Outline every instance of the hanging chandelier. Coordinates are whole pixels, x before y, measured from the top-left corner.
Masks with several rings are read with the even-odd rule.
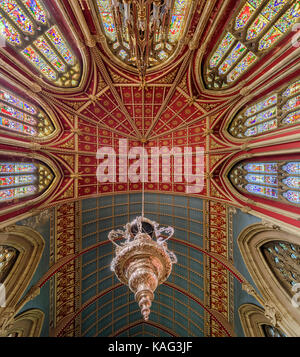
[[[178,262],[176,256],[172,251],[168,250],[167,241],[174,233],[173,227],[161,227],[160,229],[158,224],[141,215],[131,222],[126,224],[124,231],[120,230],[113,230],[109,233],[108,237],[115,246],[115,255],[111,263],[111,269],[122,283],[129,286],[129,288],[135,295],[135,299],[139,305],[144,321],[149,319],[151,305],[154,298],[154,292],[159,285],[166,281],[171,273],[173,264]],[[119,245],[114,241],[124,239]]]
[[[174,51],[176,47],[184,26],[188,0],[106,0],[102,3],[98,0],[98,6],[100,11],[103,27],[109,42],[112,49],[124,62],[137,68],[141,79],[145,79],[146,70],[150,67],[158,64],[169,57]]]

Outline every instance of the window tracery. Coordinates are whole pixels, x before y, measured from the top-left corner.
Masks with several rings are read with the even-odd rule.
[[[51,135],[55,129],[51,121],[46,114],[35,106],[29,103],[9,92],[5,89],[0,87],[0,129],[2,128],[9,131],[21,134],[42,138]]]
[[[281,241],[272,241],[264,244],[261,248],[263,254],[270,268],[280,283],[291,296],[293,295],[292,288],[295,284],[300,282],[300,246],[294,243],[287,242]]]
[[[267,162],[245,162],[237,164],[231,171],[229,176],[232,183],[239,191],[261,197],[298,205],[300,204],[300,162],[294,161],[289,162],[283,161],[273,162],[269,161]]]
[[[0,162],[0,204],[19,198],[22,198],[42,193],[50,186],[54,178],[52,171],[44,165],[39,163],[11,162]]]
[[[300,19],[300,0],[249,0],[243,1],[238,11],[237,15],[230,23],[206,65],[205,76],[207,87],[211,89],[221,89],[232,85],[255,63],[272,48],[274,44],[284,37]]]
[[[58,86],[63,87],[76,87],[80,79],[81,73],[80,65],[67,42],[64,38],[59,28],[52,18],[41,0],[0,0],[0,34],[7,42],[11,46],[24,58],[33,66],[48,80]]]
[[[267,97],[251,106],[245,108],[236,115],[229,127],[229,131],[231,135],[237,138],[243,138],[261,135],[269,132],[278,129],[291,125],[298,124],[300,121],[300,79],[280,91],[267,96]]]
[[[265,337],[286,337],[286,336],[280,329],[276,328],[273,326],[264,324],[262,327]]]

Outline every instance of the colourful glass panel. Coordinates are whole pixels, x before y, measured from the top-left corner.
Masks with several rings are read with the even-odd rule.
[[[246,39],[249,40],[255,39],[255,38],[259,36],[259,35],[263,30],[269,22],[263,17],[264,16],[259,15],[252,24],[249,28],[247,32],[247,36]]]
[[[37,188],[35,186],[31,185],[30,186],[22,187],[11,188],[11,189],[0,190],[0,202],[2,201],[15,199],[16,198],[20,198],[25,196],[32,195],[36,192]]]
[[[215,68],[219,63],[223,57],[235,40],[234,36],[230,33],[228,32],[223,39],[221,43],[218,48],[213,55],[210,60],[210,68]]]
[[[289,114],[283,119],[282,123],[287,124],[292,124],[300,122],[300,110],[297,111]]]
[[[300,192],[298,191],[294,191],[290,190],[288,191],[283,193],[283,196],[289,201],[293,203],[298,204],[300,203]]]
[[[162,60],[167,58],[168,56],[166,52],[162,50],[162,52],[161,50],[158,54],[159,59]]]
[[[284,179],[283,178],[283,183],[289,187],[297,189],[300,189],[300,177],[296,177],[290,176],[292,177],[288,177]]]
[[[297,22],[300,16],[300,1],[298,0],[289,10],[285,12],[285,14],[281,16],[279,20],[276,22],[275,27],[277,28],[283,33],[287,32],[291,27],[291,26]]]
[[[250,52],[249,52],[232,71],[228,74],[227,79],[227,81],[228,83],[233,82],[245,72],[257,59],[257,57],[254,53]]]
[[[1,18],[0,23],[0,34],[6,41],[12,45],[19,45],[22,43],[21,38],[19,33],[5,18]]]
[[[115,41],[116,39],[116,33],[114,21],[109,2],[109,0],[97,0],[98,7],[101,18],[102,24],[106,35],[110,40]]]
[[[245,170],[249,172],[269,173],[273,174],[278,172],[278,167],[277,163],[249,163],[244,166],[244,168]]]
[[[52,81],[56,80],[57,76],[56,72],[53,70],[31,46],[28,46],[27,48],[22,51],[22,53],[26,59],[28,59],[45,77]]]
[[[244,133],[245,136],[250,137],[248,136],[253,136],[257,135],[258,132],[257,127],[258,126],[254,126],[254,127],[247,129]]]
[[[49,44],[43,36],[42,36],[35,40],[34,43],[35,45],[39,50],[48,60],[54,67],[54,68],[60,72],[64,72],[66,71],[66,67],[62,60],[61,59],[53,49],[51,48]]]
[[[53,26],[52,28],[48,30],[46,34],[52,43],[56,48],[66,63],[70,65],[74,65],[75,63],[75,59],[69,48],[66,43],[59,31],[57,27],[58,26]]]
[[[260,41],[259,44],[258,49],[260,50],[264,50],[270,47],[282,36],[282,32],[277,29],[277,28],[273,26],[263,37]]]
[[[291,0],[270,0],[266,6],[264,8],[261,13],[264,16],[270,21],[276,16],[286,3],[287,3]]]
[[[0,6],[4,11],[8,13],[14,9],[17,5],[16,1],[14,0],[0,0]]]
[[[248,127],[263,121],[269,119],[277,114],[277,108],[275,107],[273,107],[269,109],[254,116],[250,118],[245,122],[245,126],[247,126]]]
[[[247,109],[245,113],[246,116],[251,116],[256,113],[260,111],[276,104],[277,102],[277,95],[275,94],[271,96],[262,101]]]
[[[300,97],[299,95],[289,100],[282,108],[283,111],[289,111],[300,106]]]
[[[127,55],[126,51],[122,49],[122,50],[119,51],[119,56],[123,59],[124,59],[128,56]]]
[[[300,175],[300,162],[290,162],[288,163],[281,168],[289,174],[298,175]]]
[[[221,65],[219,68],[219,74],[225,74],[237,61],[247,50],[247,49],[242,43],[238,42],[234,48],[232,50],[225,60]]]
[[[36,120],[32,117],[11,107],[5,104],[0,102],[0,112],[4,115],[6,115],[14,118],[18,120],[23,121],[27,123],[32,125],[36,125],[37,124]]]
[[[255,12],[255,8],[253,7],[248,3],[246,3],[243,7],[239,14],[236,18],[235,25],[235,29],[238,30],[244,28],[254,13]]]
[[[277,189],[265,186],[258,185],[252,184],[247,184],[245,187],[245,188],[248,192],[253,194],[260,195],[272,198],[278,198],[278,191]]]
[[[300,80],[297,81],[289,86],[288,87],[282,94],[282,96],[287,97],[291,96],[298,93],[299,91],[300,93]]]
[[[267,184],[275,186],[279,183],[278,182],[277,176],[268,175],[254,174],[247,174],[245,177],[246,180],[251,183],[263,184]]]
[[[276,119],[269,121],[255,126],[250,128],[245,131],[244,135],[250,137],[248,136],[252,136],[266,132],[277,128],[277,119]]]
[[[10,119],[2,117],[0,117],[0,127],[3,127],[10,130],[19,132],[23,134],[34,136],[37,135],[37,131],[32,127],[25,124],[20,123]]]
[[[36,114],[37,112],[35,108],[31,105],[28,104],[11,94],[2,89],[0,89],[0,99],[15,106],[32,114]]]
[[[248,0],[248,3],[256,9],[261,5],[264,0]]]
[[[29,11],[33,17],[36,21],[41,23],[46,24],[47,20],[46,19],[46,13],[40,1],[38,0],[22,0],[23,3]]]
[[[274,119],[267,122],[257,125],[257,130],[258,134],[263,133],[268,131],[273,130],[277,128],[277,119]]]
[[[170,42],[174,42],[178,40],[182,29],[185,16],[185,13],[187,2],[186,0],[175,0],[173,12],[172,14],[168,38]]]
[[[36,178],[34,175],[19,175],[15,176],[0,176],[0,187],[4,187],[2,186],[8,187],[30,184],[35,182]]]
[[[10,17],[15,23],[25,34],[29,34],[32,35],[35,33],[33,24],[28,17],[24,14],[23,10],[19,7],[15,7],[9,14]]]
[[[31,173],[37,170],[36,166],[34,164],[24,163],[14,163],[8,162],[10,163],[4,162],[0,163],[0,172],[1,174],[6,173],[12,174],[13,173]]]

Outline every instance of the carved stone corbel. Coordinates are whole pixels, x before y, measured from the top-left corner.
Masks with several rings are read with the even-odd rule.
[[[16,229],[16,225],[11,225],[4,227],[0,229],[0,233],[10,233],[15,231]]]
[[[228,206],[228,213],[235,214],[237,213],[237,211],[236,207],[230,206]]]
[[[278,327],[278,322],[282,321],[281,320],[281,317],[279,313],[276,310],[275,306],[271,303],[266,303],[264,306],[265,313],[264,313],[266,318],[267,317],[270,321],[271,323],[274,327]]]
[[[241,211],[244,213],[248,213],[252,210],[249,206],[245,206],[241,208]]]
[[[281,230],[280,226],[275,224],[270,221],[268,221],[264,219],[261,222],[261,224],[268,228],[270,228],[274,230],[279,231]]]
[[[0,308],[0,337],[7,337],[9,329],[11,329],[13,325],[13,317],[14,319],[15,309],[13,308]]]

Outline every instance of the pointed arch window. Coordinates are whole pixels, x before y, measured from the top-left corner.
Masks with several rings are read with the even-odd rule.
[[[259,197],[266,198],[296,205],[300,205],[300,161],[282,161],[274,162],[269,161],[265,162],[246,162],[236,165],[231,171],[229,176],[232,183],[239,191]]]
[[[18,250],[13,247],[8,246],[4,245],[0,245],[0,283],[3,283],[5,279],[12,269],[17,258],[19,253]]]
[[[205,81],[208,88],[213,89],[221,89],[232,85],[255,63],[264,55],[269,52],[271,48],[291,30],[294,24],[300,21],[300,0],[249,0],[247,1],[242,1],[235,17],[230,23],[217,45],[209,59],[205,67]]]
[[[54,178],[52,171],[46,166],[40,163],[12,162],[6,162],[0,161],[0,205],[11,201],[15,199],[20,199],[41,194],[50,186]]]
[[[290,296],[293,296],[294,292],[291,290],[295,284],[300,282],[300,246],[294,243],[287,242],[281,241],[271,241],[264,244],[261,248],[263,254],[265,258],[268,265],[276,278],[285,289]]]
[[[136,67],[137,51],[147,51],[144,49],[137,49],[138,45],[134,37],[137,32],[146,32],[142,36],[147,37],[147,31],[142,29],[147,25],[139,26],[144,22],[143,18],[150,18],[150,29],[155,29],[153,37],[150,38],[151,44],[147,50],[149,53],[149,61],[148,66],[153,67],[168,59],[175,51],[185,28],[190,7],[190,0],[166,0],[146,1],[140,6],[138,0],[137,2],[113,0],[95,0],[96,7],[101,26],[102,31],[113,54],[127,64]],[[138,18],[138,22],[134,23],[134,18]]]
[[[41,0],[0,0],[0,36],[49,81],[60,87],[77,87],[81,76],[81,70],[79,62],[73,53],[68,43],[63,36],[58,26],[49,14]]]
[[[275,92],[253,105],[247,107],[238,113],[229,126],[229,133],[236,138],[243,138],[261,135],[278,129],[297,124],[300,122],[300,80],[298,80],[278,92]]]
[[[56,130],[50,119],[42,110],[18,97],[0,86],[0,129],[14,133],[41,138],[51,135]]]

